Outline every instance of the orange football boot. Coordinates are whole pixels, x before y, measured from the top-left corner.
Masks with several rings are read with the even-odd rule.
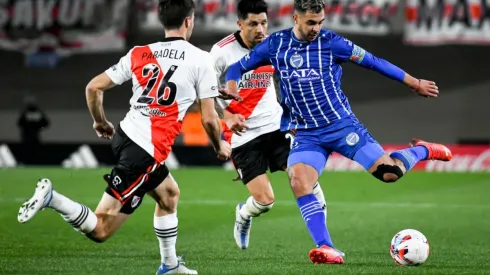
[[[432,143],[421,140],[422,139],[413,138],[410,143],[410,146],[413,147],[418,146],[422,146],[424,147],[429,151],[427,160],[431,160],[450,161],[452,158],[452,154],[451,152],[445,145],[436,143]]]
[[[332,248],[325,245],[321,247],[312,249],[309,253],[309,257],[311,261],[315,264],[343,264],[344,260],[340,253],[336,250]]]

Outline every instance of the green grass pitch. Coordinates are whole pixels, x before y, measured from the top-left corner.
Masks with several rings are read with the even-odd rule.
[[[181,187],[181,202],[178,210],[179,222],[178,253],[183,254],[189,267],[199,270],[199,274],[459,274],[490,274],[490,173],[411,173],[395,184],[383,184],[365,172],[327,172],[320,178],[328,203],[328,223],[335,245],[346,253],[344,265],[313,265],[308,258],[308,252],[314,246],[299,212],[284,173],[275,173],[271,177],[277,201],[272,211],[254,220],[249,250],[238,250],[233,239],[234,211],[236,203],[247,199],[247,189],[239,182],[232,182],[236,172],[217,169],[184,169],[171,171]],[[75,231],[52,210],[43,211],[27,224],[17,223],[17,213],[22,201],[31,196],[38,178],[50,176],[57,191],[94,209],[105,187],[101,176],[110,169],[85,169],[77,170],[53,168],[0,169],[0,274],[154,274],[160,262],[157,240],[153,231],[153,201],[146,196],[143,204],[114,237],[102,244],[93,243]],[[418,267],[397,267],[389,256],[389,245],[394,233],[407,228],[414,228],[426,234],[431,246],[431,253],[426,263]]]

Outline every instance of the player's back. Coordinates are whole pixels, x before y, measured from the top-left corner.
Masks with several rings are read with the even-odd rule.
[[[336,34],[328,30],[322,30],[316,40],[311,42],[301,41],[295,37],[292,28],[272,33],[269,44],[270,61],[277,70],[280,77],[282,103],[286,106],[281,125],[281,129],[294,129],[315,128],[334,124],[344,118],[353,115],[348,101],[340,87],[340,81],[342,74],[341,61],[336,58],[334,49],[335,45],[332,41]]]
[[[225,138],[235,147],[239,146],[256,137],[259,135],[279,129],[282,109],[278,102],[273,80],[274,66],[266,65],[243,74],[238,84],[238,91],[243,100],[242,102],[218,99],[219,104],[228,111],[234,114],[242,114],[246,119],[246,124],[250,129],[245,133],[240,136],[232,134],[232,132],[225,126],[224,131]],[[225,73],[229,66],[238,61],[250,52],[250,51],[243,41],[238,31],[215,43],[210,51],[214,59],[219,85],[225,87]]]
[[[143,46],[136,46],[115,66],[108,70],[108,74],[129,74],[133,84],[133,95],[130,100],[130,109],[123,121],[121,121],[121,127],[132,140],[152,155],[157,161],[162,162],[167,158],[175,139],[180,132],[182,120],[187,110],[201,93],[200,99],[207,94],[211,97],[217,96],[216,79],[213,79],[213,71],[209,54],[193,46],[182,38],[167,38],[163,41]]]

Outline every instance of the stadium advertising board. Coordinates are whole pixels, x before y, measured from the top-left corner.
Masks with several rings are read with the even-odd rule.
[[[9,143],[0,144],[0,167],[11,167],[29,165],[39,166],[41,165],[86,168],[115,165],[115,161],[110,144],[44,144],[34,149],[21,144]],[[490,145],[448,145],[453,154],[453,158],[450,162],[432,161],[419,162],[412,170],[432,172],[490,172]],[[234,169],[232,163],[218,160],[212,147],[174,145],[172,154],[167,161],[167,165],[172,168],[191,166],[206,167],[217,167],[221,166],[226,169]],[[355,162],[335,153],[329,157],[325,170],[332,171],[364,171],[362,167]],[[383,145],[387,153],[408,147],[400,144],[393,145]]]
[[[29,1],[13,0],[0,0],[0,49],[18,51],[26,53],[31,53],[39,51],[54,52],[62,56],[75,53],[117,51],[123,50],[125,46],[126,29],[129,0],[44,0]]]
[[[490,44],[490,6],[486,0],[407,0],[406,5],[406,14],[404,38],[405,42],[409,44],[426,45],[453,44]]]
[[[398,7],[398,0],[329,0],[325,1],[327,5],[325,10],[326,14],[325,27],[340,32],[373,35],[384,35],[390,32],[392,19],[396,14]],[[196,0],[197,7],[196,14],[196,26],[207,31],[222,32],[233,32],[237,28],[236,24],[237,18],[235,10],[236,0]],[[292,16],[293,10],[293,0],[267,0],[270,8],[269,15],[269,32],[272,32],[293,26]],[[142,30],[149,31],[160,31],[161,27],[157,15],[157,0],[140,0],[138,5],[140,12],[140,20],[139,24]]]

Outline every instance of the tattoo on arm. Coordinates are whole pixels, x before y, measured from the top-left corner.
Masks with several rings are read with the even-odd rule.
[[[220,119],[223,119],[224,117],[223,109],[219,104],[215,98],[215,106],[216,112],[217,112]]]

